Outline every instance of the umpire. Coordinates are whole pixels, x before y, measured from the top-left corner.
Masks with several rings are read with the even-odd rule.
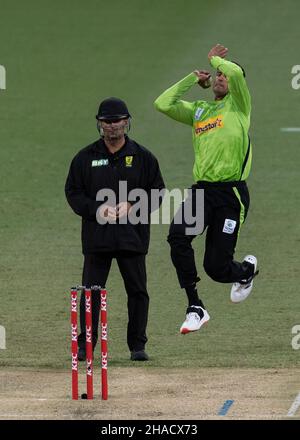
[[[130,126],[131,116],[125,103],[117,98],[109,98],[101,102],[96,119],[100,138],[80,151],[72,160],[65,186],[66,198],[73,211],[82,218],[82,249],[84,256],[82,284],[89,287],[95,285],[105,286],[114,257],[117,261],[118,266],[123,279],[128,298],[128,316],[127,341],[132,361],[147,361],[148,356],[145,350],[149,300],[147,289],[145,260],[148,250],[150,235],[150,222],[134,224],[119,220],[129,214],[132,204],[121,199],[119,192],[119,182],[126,182],[127,194],[133,189],[144,189],[147,193],[149,203],[151,189],[161,189],[165,187],[157,160],[151,152],[127,136]],[[80,319],[81,333],[78,339],[79,347],[78,356],[79,360],[85,360],[85,299],[82,293],[80,304]],[[93,350],[97,342],[100,304],[99,294],[94,290],[92,298]],[[116,204],[112,206],[106,202],[96,200],[98,191],[104,189],[113,190],[116,197]],[[107,223],[97,222],[96,214],[106,219]],[[149,221],[151,208],[147,214]]]

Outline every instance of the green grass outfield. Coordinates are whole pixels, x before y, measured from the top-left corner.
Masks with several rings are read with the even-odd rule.
[[[218,41],[228,47],[230,56],[245,67],[253,101],[251,134],[254,154],[252,173],[248,183],[252,199],[249,215],[238,244],[237,258],[251,252],[258,256],[261,270],[251,297],[243,304],[231,305],[229,298],[230,285],[217,284],[207,277],[202,268],[203,237],[194,242],[201,278],[201,295],[211,315],[211,321],[203,331],[183,337],[177,332],[185,314],[186,300],[177,283],[166,240],[168,226],[154,226],[148,261],[148,280],[151,302],[148,331],[149,341],[147,348],[152,360],[146,366],[173,367],[300,367],[300,352],[291,348],[292,326],[300,323],[299,276],[300,214],[299,179],[300,133],[281,133],[280,127],[300,126],[299,109],[300,92],[291,88],[291,67],[300,63],[298,47],[300,5],[297,0],[275,1],[174,1],[117,0],[113,2],[68,0],[12,2],[1,0],[0,63],[6,67],[7,90],[0,92],[0,193],[0,232],[1,236],[0,275],[1,288],[0,321],[7,331],[7,350],[0,350],[0,366],[70,368],[69,287],[80,280],[82,263],[80,236],[80,219],[72,213],[64,198],[64,184],[70,161],[77,151],[97,138],[94,115],[100,100],[108,96],[119,96],[126,101],[133,116],[132,137],[153,151],[159,159],[168,188],[187,188],[192,182],[193,152],[189,128],[174,122],[154,110],[152,101],[167,87],[196,68],[208,68],[207,52]],[[109,348],[111,366],[130,365],[126,342],[127,309],[125,292],[118,269],[114,264],[108,283],[109,299]],[[195,88],[186,97],[211,99],[211,92]]]

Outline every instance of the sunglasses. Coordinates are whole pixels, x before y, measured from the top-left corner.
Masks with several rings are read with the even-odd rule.
[[[101,121],[107,124],[118,123],[126,118],[118,118],[116,119],[101,119]]]

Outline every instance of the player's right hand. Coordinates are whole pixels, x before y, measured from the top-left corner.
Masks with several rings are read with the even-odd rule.
[[[100,206],[99,215],[109,223],[115,223],[117,218],[117,212],[115,207],[112,207],[104,204]]]
[[[227,48],[220,44],[217,44],[209,51],[208,56],[209,61],[214,56],[218,56],[222,58],[225,58],[228,52],[228,48]]]

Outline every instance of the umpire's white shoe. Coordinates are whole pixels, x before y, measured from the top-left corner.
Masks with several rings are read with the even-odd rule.
[[[253,274],[249,279],[234,283],[231,290],[231,295],[230,295],[232,303],[238,303],[243,301],[248,297],[252,290],[253,286],[253,281],[254,277],[258,274],[257,265],[257,260],[255,256],[251,255],[247,255],[244,259],[243,261],[245,261],[253,265],[254,269]]]
[[[207,311],[201,307],[199,306],[192,306],[187,308],[186,314],[186,318],[180,329],[180,334],[185,334],[199,330],[204,324],[206,324],[210,317]]]

